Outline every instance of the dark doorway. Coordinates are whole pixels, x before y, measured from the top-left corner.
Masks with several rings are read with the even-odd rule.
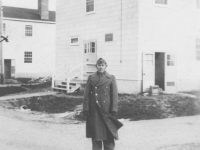
[[[166,82],[164,81],[165,75],[165,62],[164,64],[165,60],[165,53],[157,52],[155,54],[155,85],[158,85],[164,92],[165,88],[163,87],[165,87],[164,83]]]
[[[5,79],[10,79],[11,77],[11,59],[5,59],[4,62],[4,75]]]

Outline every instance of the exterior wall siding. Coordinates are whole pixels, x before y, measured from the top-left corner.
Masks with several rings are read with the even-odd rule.
[[[177,91],[200,90],[200,61],[196,61],[196,38],[200,38],[200,23],[199,19],[200,15],[200,10],[196,8],[196,1],[186,0],[169,0],[169,6],[163,7],[157,6],[153,4],[153,0],[148,1],[144,0],[139,0],[139,50],[140,52],[138,56],[139,58],[140,70],[138,71],[139,75],[142,75],[142,52],[171,52],[176,54],[176,59],[177,87]]]
[[[6,23],[6,35],[9,35],[9,42],[7,43],[3,42],[4,59],[11,59],[15,60],[15,77],[38,77],[51,76],[52,74],[53,67],[54,63],[55,41],[55,24],[36,23],[34,22],[12,21],[10,20],[3,20],[4,23]],[[31,51],[32,53],[32,63],[24,63],[24,52],[26,51]],[[34,36],[30,37],[25,36],[25,25],[32,25],[33,27],[33,35]]]
[[[132,81],[137,82],[138,78],[138,41],[137,43],[138,35],[138,5],[137,0],[124,0],[121,7],[121,0],[111,0],[107,1],[103,0],[95,0],[95,14],[85,15],[85,1],[84,1],[57,0],[57,31],[56,64],[56,69],[63,64],[66,63],[73,65],[83,62],[83,42],[90,40],[97,40],[97,58],[101,57],[105,58],[108,64],[107,72],[115,75],[119,83],[123,83],[123,81],[127,80],[127,82]],[[138,91],[135,85],[129,86],[126,84],[121,84],[120,92],[131,93]],[[70,46],[70,38],[76,35],[79,39],[79,45],[75,46]],[[113,33],[113,42],[105,42],[105,34],[109,33]]]

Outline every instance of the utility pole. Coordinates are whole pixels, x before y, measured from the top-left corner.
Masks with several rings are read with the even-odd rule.
[[[3,70],[4,72],[3,66],[4,68],[3,64],[4,65],[3,55],[2,42],[0,42],[0,84],[4,84],[4,73]],[[2,0],[0,0],[0,36],[3,36],[2,30],[3,31],[2,29],[3,27],[2,19],[3,21],[3,13]]]

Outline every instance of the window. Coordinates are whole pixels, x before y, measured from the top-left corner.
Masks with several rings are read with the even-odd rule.
[[[174,66],[175,64],[175,55],[172,55],[168,54],[167,57],[167,66]]]
[[[84,44],[84,52],[87,53],[95,53],[96,51],[96,42],[88,42]]]
[[[93,12],[94,12],[94,0],[86,0],[86,13]]]
[[[196,39],[196,60],[199,61],[200,61],[200,39]]]
[[[6,25],[7,24],[3,23],[3,35],[6,35]]]
[[[159,4],[166,5],[168,4],[168,0],[155,0],[155,4]]]
[[[24,52],[24,63],[32,63],[32,52]]]
[[[78,45],[79,44],[78,37],[71,37],[71,45]]]
[[[146,67],[147,66],[153,66],[153,54],[145,54],[144,58],[145,56],[144,60],[145,58],[145,63],[144,61]]]
[[[25,28],[25,36],[32,36],[32,25],[26,25]]]
[[[113,41],[113,34],[106,34],[105,37],[105,42],[112,41]]]

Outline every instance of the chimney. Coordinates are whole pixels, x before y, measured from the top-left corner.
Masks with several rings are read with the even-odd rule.
[[[38,0],[38,8],[41,18],[42,19],[49,20],[49,12],[48,5],[49,7],[48,0]]]

